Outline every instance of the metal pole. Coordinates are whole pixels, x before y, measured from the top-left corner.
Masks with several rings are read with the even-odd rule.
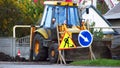
[[[15,25],[13,28],[13,38],[16,38],[16,28],[20,27],[23,28],[30,28],[32,26],[30,25]],[[37,27],[41,27],[39,26],[34,26]]]

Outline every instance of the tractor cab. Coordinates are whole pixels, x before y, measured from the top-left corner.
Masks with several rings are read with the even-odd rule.
[[[80,21],[81,21],[79,16],[78,7],[76,3],[68,2],[53,2],[49,1],[51,2],[48,1],[46,3],[45,1],[45,6],[46,4],[45,9],[43,15],[42,21],[41,21],[40,25],[44,27],[44,28],[48,28],[55,27],[58,25],[68,24],[66,25],[69,27],[76,26],[80,26]],[[53,24],[53,20],[54,18],[55,22]]]

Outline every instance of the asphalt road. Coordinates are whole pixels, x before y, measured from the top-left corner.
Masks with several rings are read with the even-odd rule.
[[[103,67],[89,66],[74,66],[68,65],[54,64],[43,64],[31,63],[27,63],[25,62],[23,63],[19,62],[21,63],[17,62],[18,63],[14,62],[10,63],[12,62],[0,62],[0,68],[120,68],[120,67]]]

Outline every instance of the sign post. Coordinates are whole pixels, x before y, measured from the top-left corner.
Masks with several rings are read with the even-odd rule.
[[[94,54],[90,45],[92,44],[93,40],[93,35],[87,30],[84,30],[80,31],[80,32],[78,36],[78,40],[79,44],[83,47],[89,47],[90,52],[91,56],[91,59],[96,59]]]

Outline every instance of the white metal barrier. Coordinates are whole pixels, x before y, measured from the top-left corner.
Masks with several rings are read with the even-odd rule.
[[[93,28],[100,29],[98,28],[107,29],[116,28],[120,28],[120,26],[112,26],[108,27],[91,27],[89,28]]]
[[[14,51],[13,50],[14,54],[14,58],[17,54],[19,48],[21,55],[21,57],[27,58],[25,59],[29,59],[30,49],[31,43],[30,45],[31,38],[30,40],[30,35],[19,38],[16,37],[16,28],[31,28],[31,25],[15,25],[13,28],[13,38],[17,39],[15,40]],[[40,26],[36,26],[34,27],[38,27]]]

